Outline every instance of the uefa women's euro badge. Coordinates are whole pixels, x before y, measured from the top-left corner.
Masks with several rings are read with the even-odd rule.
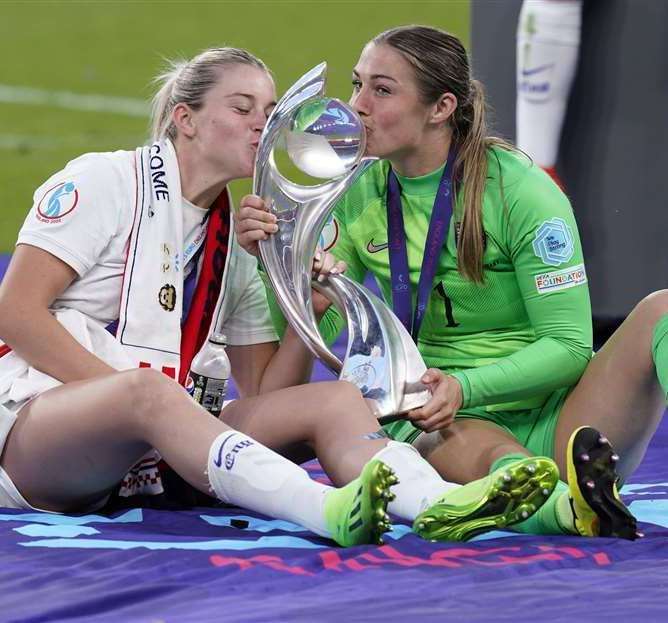
[[[398,419],[408,411],[423,405],[431,395],[419,381],[426,367],[411,337],[390,309],[368,289],[342,275],[332,275],[322,284],[311,280],[311,268],[319,237],[339,198],[376,159],[364,157],[366,142],[365,129],[357,113],[342,101],[324,96],[326,66],[325,62],[314,68],[294,84],[279,101],[267,122],[258,147],[252,191],[263,198],[271,211],[277,218],[278,232],[259,245],[261,258],[276,297],[287,319],[311,351],[342,379],[354,383],[375,406],[375,415],[383,422]],[[345,315],[348,327],[348,342],[343,363],[326,346],[319,332],[312,305],[311,287],[324,293]],[[274,155],[276,149],[284,149],[295,166],[312,177],[328,180],[312,186],[303,186],[289,180],[278,171]]]

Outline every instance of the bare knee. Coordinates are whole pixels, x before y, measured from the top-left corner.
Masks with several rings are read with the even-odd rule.
[[[123,392],[123,396],[127,403],[130,421],[143,438],[148,438],[148,433],[173,411],[175,401],[190,400],[184,390],[174,381],[159,371],[149,368],[143,368],[122,373],[120,380],[121,384],[119,391]]]
[[[489,449],[489,450],[485,457],[489,465],[488,469],[490,469],[497,460],[505,456],[512,454],[520,454],[524,456],[530,456],[532,452],[530,452],[518,443],[501,443]]]
[[[664,289],[653,292],[641,300],[636,306],[633,313],[641,316],[643,323],[647,323],[647,326],[653,327],[664,315],[668,314],[668,289]]]
[[[478,478],[482,477],[491,472],[493,467],[498,460],[509,455],[515,455],[530,456],[531,453],[518,443],[501,441],[497,443],[492,442],[487,445],[481,446],[472,452],[471,459],[471,463]]]
[[[368,410],[359,388],[347,381],[334,381],[311,385],[317,391],[320,398],[319,403],[329,412],[333,412],[336,414],[341,414],[360,409]]]

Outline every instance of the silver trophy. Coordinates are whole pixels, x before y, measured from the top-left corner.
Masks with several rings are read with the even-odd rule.
[[[307,73],[292,86],[279,101],[267,122],[258,147],[252,191],[262,197],[277,220],[278,232],[259,244],[261,259],[277,299],[287,319],[313,354],[318,357],[340,378],[356,385],[371,405],[377,418],[383,423],[399,419],[408,411],[423,405],[430,397],[430,392],[419,380],[427,369],[410,335],[386,304],[365,287],[342,275],[330,275],[323,284],[311,279],[313,259],[321,232],[328,221],[338,199],[376,159],[364,157],[366,138],[364,125],[355,111],[342,101],[324,96],[326,64],[322,63]],[[319,331],[312,304],[311,287],[323,292],[346,317],[348,331],[348,344],[343,362],[326,346]],[[275,149],[284,149],[295,166],[312,177],[329,180],[312,186],[303,186],[290,181],[279,172],[274,156]]]

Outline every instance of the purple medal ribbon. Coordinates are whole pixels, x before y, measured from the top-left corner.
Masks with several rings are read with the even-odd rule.
[[[404,224],[401,201],[401,187],[395,174],[391,168],[388,175],[387,196],[388,244],[391,279],[393,311],[397,316],[416,342],[430,295],[440,253],[448,232],[453,210],[453,172],[457,149],[450,148],[447,160],[438,188],[433,207],[423,255],[415,309],[411,318],[412,296]]]

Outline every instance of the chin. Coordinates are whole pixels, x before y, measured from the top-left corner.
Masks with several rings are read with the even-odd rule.
[[[387,154],[381,150],[375,149],[371,148],[373,149],[367,149],[365,155],[371,157],[375,157],[381,159],[387,159]]]
[[[386,157],[386,155],[383,150],[370,141],[367,142],[365,153],[366,156],[373,157],[381,158],[382,159]]]
[[[247,166],[242,169],[235,170],[230,181],[247,179],[252,177],[254,172],[254,167],[252,164]]]

